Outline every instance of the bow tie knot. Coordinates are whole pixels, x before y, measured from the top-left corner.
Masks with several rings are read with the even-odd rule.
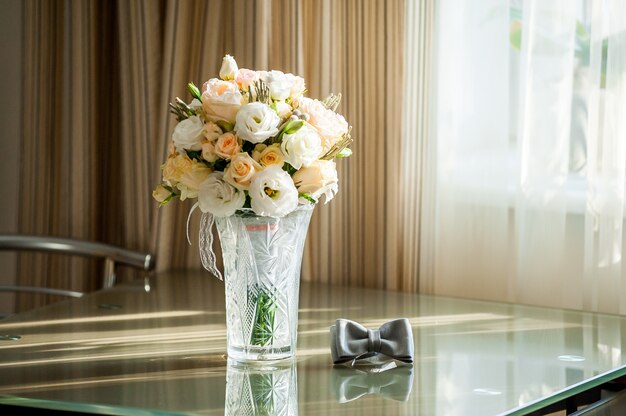
[[[331,328],[331,352],[334,363],[337,364],[353,360],[367,358],[380,353],[397,360],[409,363],[413,362],[413,353],[414,349],[412,333],[410,325],[406,317],[384,323],[379,329],[368,329],[356,322],[339,318]]]
[[[369,329],[367,330],[368,340],[368,351],[377,353],[381,352],[382,345],[381,341],[380,330],[376,329],[373,330]]]

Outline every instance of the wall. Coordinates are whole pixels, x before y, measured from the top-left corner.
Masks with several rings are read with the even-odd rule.
[[[21,136],[20,128],[21,108],[21,96],[22,6],[20,0],[0,0],[0,67],[0,187],[3,197],[0,201],[0,233],[17,233],[17,210],[19,179],[19,171]],[[15,274],[16,262],[14,253],[0,252],[0,286],[15,284]],[[0,314],[9,312],[13,310],[13,294],[0,294]]]

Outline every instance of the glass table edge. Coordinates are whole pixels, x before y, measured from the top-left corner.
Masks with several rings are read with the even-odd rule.
[[[5,406],[62,411],[106,415],[134,416],[139,415],[154,416],[177,415],[186,415],[189,413],[185,413],[148,409],[82,402],[71,402],[52,400],[28,398],[18,396],[4,395],[0,394],[0,410]]]
[[[614,369],[606,372],[589,379],[585,380],[547,396],[517,407],[499,414],[496,416],[521,416],[526,415],[531,412],[537,411],[563,400],[611,381],[626,375],[626,365]]]

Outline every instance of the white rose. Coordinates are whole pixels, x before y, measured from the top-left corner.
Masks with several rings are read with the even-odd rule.
[[[325,198],[325,203],[328,203],[334,196],[338,190],[338,179],[335,162],[330,160],[317,160],[308,167],[304,167],[294,173],[292,178],[299,192],[308,194],[317,201],[323,194]]]
[[[233,215],[238,209],[242,208],[245,202],[245,193],[239,190],[223,180],[224,172],[213,172],[208,177],[200,186],[198,193],[198,201],[201,211],[206,213],[208,212],[218,217],[221,217]]]
[[[203,137],[203,129],[204,125],[201,119],[197,116],[191,116],[177,124],[172,135],[173,141],[178,152],[184,152],[184,150],[191,150],[196,151],[201,150]]]
[[[276,217],[282,217],[288,214],[297,208],[298,202],[298,192],[289,174],[276,165],[271,165],[255,175],[250,185],[249,194],[253,211],[258,215]]]
[[[286,99],[291,95],[292,81],[284,73],[280,71],[273,70],[271,71],[264,71],[260,72],[260,76],[263,81],[267,84],[270,90],[270,95],[272,99],[281,101]]]
[[[230,55],[226,55],[223,59],[222,65],[220,70],[219,75],[222,80],[233,80],[237,77],[238,73],[238,67],[236,62],[234,58]]]
[[[280,119],[276,112],[267,105],[259,102],[254,102],[245,105],[240,109],[236,116],[235,130],[238,136],[244,140],[254,143],[260,143],[271,137],[275,136],[278,132],[278,126],[280,123]]]
[[[299,130],[292,134],[284,134],[282,140],[281,149],[284,155],[284,160],[295,168],[299,169],[303,166],[307,166],[316,161],[322,152],[321,139],[317,131],[305,123]]]
[[[247,190],[255,173],[263,169],[258,162],[251,158],[248,153],[242,152],[233,156],[230,163],[224,172],[224,180],[236,187],[243,190]]]

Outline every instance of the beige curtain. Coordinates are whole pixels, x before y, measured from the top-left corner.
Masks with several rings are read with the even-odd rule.
[[[415,234],[406,229],[405,215],[414,214],[403,202],[403,186],[415,186],[412,174],[405,169],[402,127],[405,0],[249,0],[177,1],[173,0],[63,1],[28,0],[24,2],[24,81],[23,144],[19,230],[24,233],[40,233],[97,240],[157,253],[158,269],[200,268],[197,246],[198,217],[192,223],[193,246],[186,244],[185,223],[191,204],[178,202],[158,209],[149,194],[159,181],[160,169],[175,121],[168,113],[167,103],[177,96],[186,97],[185,86],[189,80],[199,84],[217,73],[224,53],[233,54],[242,68],[277,69],[305,76],[310,96],[322,98],[332,92],[342,92],[344,98],[339,110],[353,126],[354,156],[339,163],[340,192],[332,203],[317,207],[309,232],[303,269],[304,279],[393,289],[416,290],[417,272],[407,259],[415,258]],[[97,286],[97,279],[84,281],[82,275],[96,276],[96,265],[80,260],[60,260],[29,254],[20,257],[18,279],[25,284],[91,289]],[[22,307],[32,306],[32,300],[23,300]]]

